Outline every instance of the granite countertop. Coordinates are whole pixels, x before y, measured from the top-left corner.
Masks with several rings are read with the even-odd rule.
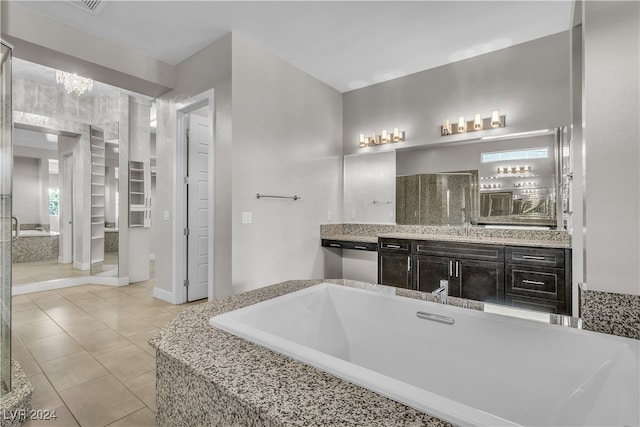
[[[287,281],[234,296],[187,308],[159,332],[149,343],[158,351],[182,363],[197,376],[225,390],[244,404],[254,407],[275,425],[290,426],[317,426],[332,425],[355,426],[423,426],[442,427],[450,424],[321,371],[213,327],[207,322],[213,316],[321,283],[323,280]],[[325,280],[342,285],[343,280]]]
[[[512,246],[527,246],[549,248],[571,248],[571,237],[566,231],[560,230],[505,229],[477,227],[447,226],[415,226],[384,224],[348,224],[341,224],[321,225],[320,235],[322,239],[363,242],[377,242],[378,237],[399,239],[445,241],[467,243],[507,245]]]

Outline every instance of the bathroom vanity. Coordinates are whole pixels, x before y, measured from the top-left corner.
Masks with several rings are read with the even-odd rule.
[[[377,266],[370,266],[377,269],[377,283],[406,289],[430,292],[438,288],[441,280],[447,280],[449,285],[449,295],[471,300],[486,302],[551,313],[572,315],[571,259],[570,236],[564,230],[495,229],[480,227],[449,227],[363,224],[341,224],[321,226],[322,246],[329,248],[355,250],[377,251]]]

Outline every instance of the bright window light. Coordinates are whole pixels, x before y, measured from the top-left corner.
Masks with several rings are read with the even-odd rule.
[[[484,163],[521,160],[544,159],[549,157],[549,149],[545,147],[543,148],[536,148],[521,150],[504,151],[481,153],[481,162]]]

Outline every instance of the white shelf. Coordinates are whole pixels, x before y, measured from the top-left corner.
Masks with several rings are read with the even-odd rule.
[[[91,240],[95,240],[104,239],[104,236],[93,236],[92,235]]]

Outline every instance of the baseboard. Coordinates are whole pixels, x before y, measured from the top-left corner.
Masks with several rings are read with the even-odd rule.
[[[175,301],[173,293],[159,288],[154,286],[153,291],[153,295],[154,297],[170,303],[173,304],[177,304]]]
[[[74,261],[73,264],[73,268],[76,269],[84,271],[86,271],[90,269],[90,263],[82,263]]]
[[[38,282],[22,285],[16,285],[12,286],[12,296],[38,292],[59,289],[76,286],[92,284],[118,287],[119,286],[124,286],[129,284],[129,277],[110,277],[88,276],[83,276],[81,277],[65,278],[47,281]]]

